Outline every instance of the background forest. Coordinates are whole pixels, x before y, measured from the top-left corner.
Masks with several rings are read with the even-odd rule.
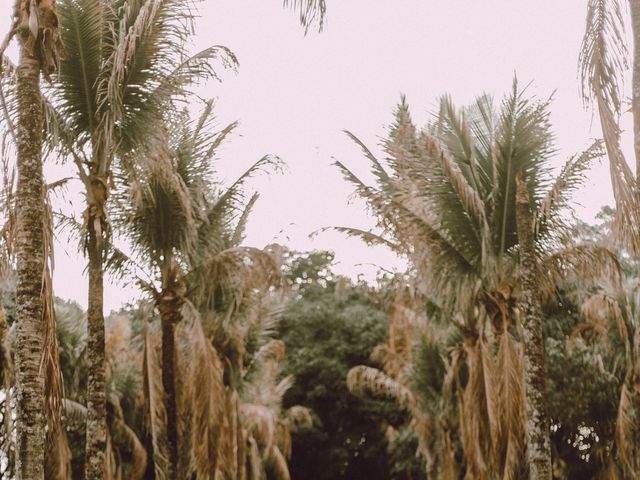
[[[246,236],[261,201],[255,180],[288,175],[285,161],[268,151],[230,180],[222,157],[242,126],[219,121],[211,85],[240,66],[232,45],[198,47],[198,12],[207,2],[172,0],[19,0],[6,12],[12,23],[0,48],[1,176],[0,195],[0,477],[10,479],[212,479],[216,480],[327,479],[564,479],[640,477],[640,293],[638,281],[640,229],[640,1],[590,0],[586,6],[576,86],[603,138],[583,139],[586,149],[565,157],[553,125],[553,97],[537,95],[514,75],[506,92],[457,99],[441,91],[425,122],[415,122],[407,97],[401,95],[389,123],[374,146],[349,130],[343,133],[357,154],[331,163],[372,228],[329,221],[324,229],[306,234],[356,238],[374,265],[381,250],[397,259],[394,269],[377,268],[375,276],[344,275],[332,249],[296,249],[281,238],[266,245],[250,245]],[[608,167],[615,206],[602,208],[593,221],[585,222],[573,210],[598,161]],[[56,296],[59,242],[66,240],[85,272],[87,306]],[[300,34],[320,38],[334,10],[324,0],[284,0],[282,7],[298,16]],[[108,283],[135,294],[135,299],[108,313],[113,290]],[[331,197],[331,190],[320,184],[304,195]],[[634,118],[627,135],[620,125],[625,112]]]

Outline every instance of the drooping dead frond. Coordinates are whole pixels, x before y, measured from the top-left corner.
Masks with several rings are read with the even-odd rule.
[[[61,421],[61,401],[64,397],[64,384],[59,361],[58,342],[56,331],[56,317],[54,305],[52,274],[54,267],[54,231],[52,210],[49,193],[59,185],[66,182],[47,185],[45,201],[45,215],[43,220],[45,268],[42,274],[42,295],[44,335],[41,368],[44,372],[45,384],[45,402],[47,427],[46,444],[46,458],[47,474],[52,480],[65,479],[70,475],[71,467],[70,463],[71,453]]]
[[[580,55],[580,66],[585,100],[593,100],[597,107],[610,167],[611,180],[617,208],[614,229],[617,239],[634,254],[640,253],[639,211],[634,177],[620,146],[620,128],[618,122],[622,106],[621,84],[624,71],[628,68],[627,53],[624,38],[624,25],[620,2],[616,0],[590,0],[588,5],[586,30]]]
[[[310,428],[313,424],[313,420],[309,409],[300,405],[296,405],[287,409],[285,414],[285,418],[288,425],[290,431],[294,432],[300,429],[306,428]]]
[[[493,382],[495,377],[493,362],[489,348],[482,339],[470,339],[465,340],[465,348],[469,373],[468,381],[463,393],[459,410],[461,438],[467,466],[467,478],[490,478],[495,472],[493,443],[485,440],[488,438],[496,438],[497,420],[496,399]]]
[[[154,476],[160,480],[169,480],[166,475],[168,467],[168,454],[166,446],[166,414],[164,406],[161,370],[157,351],[159,343],[157,336],[153,334],[146,318],[145,317],[143,344],[144,351],[143,364],[143,393],[145,429],[152,447],[154,471]]]
[[[516,480],[521,477],[526,468],[526,464],[523,460],[526,452],[526,415],[522,349],[521,345],[517,344],[510,333],[505,332],[500,336],[497,354],[496,373],[496,408],[497,414],[495,448],[499,470],[505,480]]]
[[[609,321],[617,328],[617,332],[621,340],[626,347],[624,348],[628,356],[632,342],[632,331],[627,323],[623,310],[618,302],[612,297],[604,293],[598,293],[587,298],[581,305],[581,312],[588,323],[597,324],[605,321]]]
[[[178,330],[178,346],[177,377],[179,382],[178,395],[178,418],[181,419],[180,430],[181,445],[180,457],[188,457],[178,463],[184,465],[182,471],[189,477],[194,474],[199,478],[214,478],[216,469],[222,468],[223,464],[232,461],[220,454],[221,440],[225,433],[222,423],[234,413],[230,410],[223,380],[223,365],[218,353],[204,334],[198,313],[188,301],[183,308],[183,319]]]
[[[147,452],[135,433],[125,422],[120,416],[113,416],[108,419],[109,441],[114,449],[118,450],[118,460],[117,464],[110,466],[116,471],[122,472],[123,468],[126,472],[126,478],[133,480],[141,480],[144,476],[147,464]],[[66,425],[83,428],[86,422],[87,408],[83,405],[70,399],[64,398],[61,403],[64,417]],[[60,478],[71,478],[69,476]]]
[[[542,259],[540,263],[539,288],[544,299],[552,299],[556,292],[556,288],[569,280],[578,280],[585,285],[605,283],[615,286],[621,285],[621,268],[617,255],[606,247],[587,243],[567,247],[556,251]]]
[[[579,61],[583,96],[585,101],[602,97],[610,107],[613,112],[621,112],[621,96],[620,91],[623,72],[628,68],[627,51],[624,35],[624,24],[621,3],[617,0],[589,0],[587,10],[586,29],[581,48]]]
[[[270,452],[266,460],[266,466],[270,474],[270,478],[273,478],[275,480],[290,480],[291,478],[285,457],[278,447],[273,447]]]
[[[633,393],[625,381],[621,390],[616,419],[615,436],[615,443],[617,456],[622,463],[625,469],[629,472],[635,472],[634,465],[636,461],[633,453],[635,448],[634,441],[634,433],[637,428],[637,413],[634,408]]]
[[[409,410],[414,402],[413,394],[405,387],[390,377],[380,370],[370,367],[361,365],[351,368],[347,376],[347,385],[350,391],[366,393],[390,399],[396,401],[398,405]]]

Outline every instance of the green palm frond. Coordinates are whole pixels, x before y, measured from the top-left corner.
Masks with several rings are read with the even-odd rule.
[[[243,189],[245,182],[257,173],[262,172],[267,172],[280,166],[281,162],[279,158],[266,155],[252,165],[235,180],[232,185],[217,194],[213,200],[209,201],[204,214],[206,219],[201,223],[198,234],[200,247],[199,252],[215,253],[236,246],[231,240],[240,236],[250,210],[252,197],[245,204],[245,193]],[[199,261],[194,259],[195,264]]]
[[[106,36],[110,27],[116,21],[115,12],[107,3],[88,0],[64,0],[58,3],[58,12],[61,24],[61,37],[69,54],[67,58],[61,62],[60,69],[51,92],[55,97],[57,108],[70,130],[76,138],[76,143],[82,145],[90,141],[90,137],[97,127],[98,113],[97,84],[102,72],[102,64],[106,57]]]
[[[568,208],[571,194],[584,184],[586,172],[591,166],[594,160],[603,156],[603,141],[596,141],[589,148],[579,155],[573,157],[564,165],[562,170],[555,178],[553,183],[542,200],[536,213],[535,224],[536,235],[557,234],[562,224],[562,216],[563,210]]]
[[[135,182],[131,184],[130,194],[133,210],[130,222],[132,232],[136,240],[136,246],[148,255],[153,262],[159,262],[161,256],[176,252],[190,252],[194,245],[197,237],[197,228],[191,196],[181,177],[176,173],[166,147],[159,145],[153,158],[140,162],[140,172]]]
[[[528,100],[519,89],[517,81],[514,80],[512,91],[503,101],[496,126],[496,135],[491,166],[485,166],[485,172],[489,172],[493,182],[493,200],[492,219],[494,235],[494,244],[498,249],[498,254],[502,254],[517,244],[517,237],[515,219],[515,180],[517,172],[522,171],[526,178],[530,197],[534,205],[538,205],[550,179],[548,161],[554,151],[552,135],[550,129],[548,103]]]
[[[244,207],[239,216],[234,229],[233,233],[231,237],[231,245],[235,246],[239,246],[244,240],[245,236],[245,232],[248,220],[254,206],[259,198],[259,194],[256,192],[251,196],[249,200]]]

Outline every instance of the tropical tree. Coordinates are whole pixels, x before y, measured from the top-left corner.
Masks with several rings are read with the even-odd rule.
[[[536,251],[536,268],[542,296],[550,297],[569,270],[580,270],[585,283],[594,276],[605,274],[615,277],[617,264],[611,252],[599,246],[590,244],[565,246],[560,241],[566,226],[559,212],[567,206],[568,194],[580,184],[585,170],[601,149],[597,143],[581,155],[571,159],[555,180],[549,175],[547,163],[554,149],[548,119],[547,102],[527,101],[514,83],[513,90],[496,110],[490,97],[480,97],[472,106],[459,110],[445,96],[435,120],[420,132],[412,123],[404,99],[396,111],[396,120],[384,145],[389,171],[364,145],[351,135],[371,162],[377,185],[368,185],[342,164],[337,165],[376,215],[381,234],[346,228],[340,230],[390,247],[409,258],[417,279],[418,292],[427,298],[447,321],[457,326],[464,339],[462,345],[468,375],[460,401],[460,429],[465,456],[467,474],[476,478],[521,475],[536,459],[523,460],[527,449],[525,419],[532,408],[525,405],[533,398],[544,398],[544,382],[524,383],[524,359],[531,365],[531,346],[521,342],[531,340],[522,334],[523,270],[518,264],[522,251],[516,225],[516,173],[523,172],[535,220],[531,223]],[[529,438],[529,452],[543,452],[545,465],[549,465],[548,418],[543,410],[537,417],[540,436]],[[486,442],[479,432],[491,432],[492,443]],[[538,363],[531,368],[544,373],[544,364]]]
[[[43,219],[45,215],[45,188],[42,170],[43,114],[40,87],[40,72],[48,76],[56,70],[63,48],[60,41],[55,1],[20,1],[15,2],[13,23],[9,34],[1,47],[2,54],[13,36],[18,35],[20,47],[20,60],[15,72],[16,78],[17,125],[13,128],[17,149],[18,178],[16,195],[17,209],[15,241],[17,290],[16,297],[18,329],[15,360],[16,374],[17,474],[19,478],[43,479],[45,450],[45,382],[41,367],[46,335],[44,323],[47,314],[44,295],[46,251]]]
[[[162,113],[174,96],[181,95],[193,80],[214,75],[210,62],[221,55],[230,63],[235,63],[234,57],[223,47],[211,47],[191,56],[187,55],[187,45],[193,13],[191,3],[166,0],[97,2],[80,0],[65,0],[59,6],[62,38],[69,54],[60,66],[60,73],[53,87],[48,91],[51,107],[51,122],[61,134],[57,138],[60,151],[76,163],[79,177],[84,184],[87,203],[82,227],[84,249],[88,256],[89,291],[88,342],[89,375],[87,387],[87,443],[86,478],[102,478],[104,469],[104,453],[107,441],[104,348],[103,289],[104,260],[109,250],[111,228],[107,208],[111,179],[112,163],[116,155],[132,151],[136,145],[151,138],[162,120]]]
[[[459,479],[456,451],[459,447],[457,439],[459,435],[456,414],[457,395],[462,393],[457,390],[455,370],[459,367],[459,362],[449,363],[442,345],[436,339],[435,332],[426,330],[425,313],[420,306],[425,298],[415,297],[415,290],[406,287],[406,279],[399,278],[396,283],[395,296],[389,318],[387,338],[372,351],[371,358],[380,368],[363,365],[354,366],[347,375],[347,384],[350,390],[357,394],[367,393],[374,396],[391,400],[399,407],[407,411],[410,417],[410,427],[416,434],[418,441],[418,452],[424,463],[424,470],[429,479],[436,478],[450,480]],[[451,358],[460,359],[457,354]],[[440,337],[447,331],[442,330]],[[402,288],[397,284],[405,284]]]
[[[368,359],[375,346],[383,342],[387,326],[386,314],[387,308],[385,283],[376,288],[364,283],[355,284],[332,271],[334,253],[323,251],[301,252],[285,252],[285,271],[290,293],[279,327],[280,337],[286,345],[287,360],[284,364],[284,373],[295,376],[294,384],[284,397],[284,406],[303,405],[311,409],[314,420],[312,427],[300,429],[292,434],[292,455],[289,467],[293,478],[301,480],[325,480],[345,478],[368,478],[372,480],[404,479],[411,478],[407,471],[421,466],[415,458],[415,436],[409,436],[408,448],[395,451],[393,455],[387,455],[386,431],[394,431],[404,425],[406,416],[402,410],[385,401],[351,395],[344,381],[350,368],[360,364],[372,366]],[[399,442],[392,442],[392,449]]]

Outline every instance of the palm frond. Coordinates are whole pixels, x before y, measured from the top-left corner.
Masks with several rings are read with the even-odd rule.
[[[591,167],[593,161],[603,155],[603,141],[595,141],[589,148],[579,155],[571,158],[563,167],[559,175],[555,177],[553,184],[542,200],[539,207],[536,212],[535,225],[535,231],[537,235],[548,233],[553,233],[553,226],[557,226],[562,210],[568,207],[571,194],[584,184],[586,171]]]
[[[623,20],[621,6],[619,0],[590,0],[588,5],[586,30],[580,55],[581,76],[585,101],[594,100],[597,107],[610,166],[610,175],[617,208],[614,229],[618,241],[633,253],[640,252],[640,234],[638,230],[639,218],[638,198],[635,194],[635,180],[620,146],[620,130],[618,119],[621,113],[621,86],[623,73],[628,67]]]
[[[347,378],[347,385],[350,391],[366,393],[393,400],[400,406],[409,410],[414,402],[413,394],[405,387],[378,369],[371,367],[360,365],[350,369]]]
[[[312,25],[317,24],[318,26],[318,30],[321,31],[324,25],[326,10],[326,0],[284,0],[284,4],[285,8],[290,8],[298,14],[301,25],[305,27],[305,32],[307,32]]]

